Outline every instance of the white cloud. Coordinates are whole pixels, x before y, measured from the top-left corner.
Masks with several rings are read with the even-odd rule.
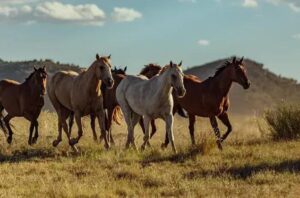
[[[178,0],[178,2],[183,3],[196,3],[198,1],[196,0]]]
[[[115,7],[113,11],[112,16],[113,20],[117,22],[130,22],[140,18],[142,18],[142,14],[139,12],[133,9],[129,8],[119,7]]]
[[[69,4],[65,4],[58,2],[46,2],[41,4],[36,7],[36,16],[38,16],[44,19],[44,20],[60,22],[71,22],[83,24],[94,25],[101,25],[104,23],[105,17],[105,12],[98,7],[94,4],[75,5]]]
[[[243,7],[252,8],[254,8],[258,6],[258,4],[257,0],[244,0],[243,5]]]
[[[199,44],[197,45],[204,46],[209,46],[210,45],[210,41],[208,40],[202,39],[197,42]]]
[[[300,12],[300,1],[298,0],[266,0],[267,2],[272,4],[276,6],[281,5],[279,4],[284,4],[288,5],[288,6],[292,11],[296,12]]]
[[[300,33],[298,34],[296,34],[291,37],[298,40],[300,40]]]

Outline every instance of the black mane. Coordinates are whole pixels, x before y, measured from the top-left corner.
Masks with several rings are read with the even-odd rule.
[[[222,73],[223,70],[230,65],[232,64],[228,61],[226,61],[223,65],[218,68],[217,69],[215,73],[214,77],[220,75],[218,74]]]

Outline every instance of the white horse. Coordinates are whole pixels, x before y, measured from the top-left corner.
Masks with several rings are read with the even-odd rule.
[[[182,62],[179,64],[173,64],[171,60],[170,64],[164,67],[160,74],[150,79],[150,80],[143,76],[126,76],[121,82],[117,88],[116,95],[117,100],[123,112],[127,126],[128,132],[128,136],[126,146],[127,149],[131,144],[136,150],[136,146],[134,140],[134,128],[139,121],[141,116],[143,116],[145,129],[144,142],[141,146],[143,151],[149,140],[149,123],[151,119],[162,118],[166,123],[166,130],[174,152],[176,152],[174,141],[173,128],[173,113],[172,115],[173,104],[172,89],[174,88],[178,96],[179,97],[183,97],[186,91],[184,87],[183,80],[184,75],[181,68]]]

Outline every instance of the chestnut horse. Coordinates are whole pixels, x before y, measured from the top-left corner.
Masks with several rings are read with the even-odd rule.
[[[105,117],[106,122],[106,129],[109,133],[110,141],[110,143],[114,144],[114,140],[111,133],[111,129],[112,121],[114,121],[118,124],[121,125],[120,121],[122,117],[121,111],[116,100],[115,94],[116,88],[123,78],[125,77],[127,68],[127,67],[123,68],[125,69],[113,67],[115,68],[111,70],[114,81],[114,85],[112,89],[108,89],[106,85],[105,84],[101,84],[101,91],[103,95],[103,105],[105,110],[106,108],[107,112],[107,113]],[[92,112],[92,114],[90,114],[90,123],[93,134],[93,137],[96,142],[97,140],[97,136],[95,128],[95,116]],[[69,122],[69,133],[71,133],[74,120],[74,114],[73,111],[70,115]],[[102,135],[100,140],[104,139],[103,138]]]
[[[58,138],[52,143],[55,147],[62,141],[62,130],[63,128],[68,138],[69,144],[73,149],[77,150],[75,146],[79,141],[83,133],[81,119],[81,117],[92,114],[96,115],[101,129],[101,135],[105,140],[105,147],[109,149],[108,134],[105,128],[105,115],[103,105],[103,97],[100,89],[102,81],[106,84],[108,88],[112,88],[114,83],[111,72],[110,56],[106,57],[100,57],[97,53],[96,59],[88,69],[79,74],[71,71],[65,71],[57,72],[50,80],[47,87],[49,97],[58,115]],[[77,138],[71,138],[66,121],[73,111],[75,115],[75,120],[78,127],[78,134]]]
[[[240,84],[244,89],[248,89],[250,86],[250,82],[247,77],[245,65],[243,63],[243,58],[237,61],[235,56],[231,62],[228,61],[216,71],[215,75],[202,82],[197,78],[195,76],[185,75],[184,80],[184,85],[187,91],[186,95],[182,98],[175,98],[174,103],[175,101],[174,108],[179,106],[183,108],[187,111],[189,118],[189,128],[192,144],[195,144],[194,132],[195,116],[208,117],[217,139],[216,141],[219,149],[223,149],[221,143],[226,139],[232,130],[232,126],[229,120],[227,111],[229,107],[229,98],[228,94],[233,82]],[[227,127],[227,131],[221,138],[221,136],[216,117]],[[166,134],[165,143],[161,146],[165,147],[168,145],[169,141]]]
[[[42,108],[44,104],[44,96],[46,92],[46,85],[47,73],[45,67],[37,69],[34,66],[34,71],[26,78],[25,82],[21,84],[15,81],[11,80],[0,80],[0,110],[2,113],[1,117],[0,126],[4,132],[5,131],[8,130],[7,142],[11,145],[13,132],[10,126],[10,120],[15,117],[23,117],[31,122],[29,131],[30,131],[28,142],[29,145],[36,144],[39,135],[38,132],[38,122],[37,120],[40,114]],[[34,128],[35,130],[34,138],[32,137]],[[2,118],[4,122],[3,125]]]

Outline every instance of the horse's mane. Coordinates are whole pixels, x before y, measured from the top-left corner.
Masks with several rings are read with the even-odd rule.
[[[25,82],[29,81],[32,77],[34,75],[35,71],[33,71],[25,80]]]
[[[225,63],[218,68],[217,69],[215,73],[214,77],[217,76],[222,73],[223,70],[230,65],[232,64],[228,61],[225,62]]]
[[[200,78],[194,75],[186,74],[184,76],[185,79],[188,79],[195,82],[201,82]]]
[[[149,70],[155,68],[156,69],[160,69],[161,70],[162,69],[160,65],[152,63],[151,63],[147,65],[145,65],[145,66],[140,73],[141,75],[145,75]]]

